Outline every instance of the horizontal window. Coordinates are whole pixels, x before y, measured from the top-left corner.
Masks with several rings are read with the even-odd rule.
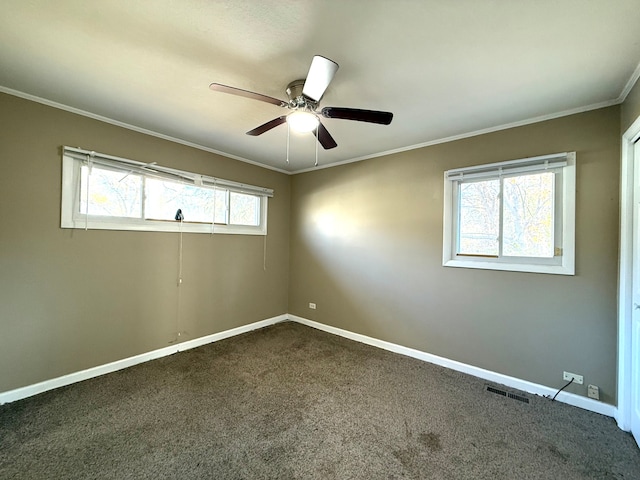
[[[444,224],[443,239],[443,266],[574,275],[575,152],[491,164],[452,170],[445,172]]]
[[[267,198],[273,195],[272,190],[159,166],[154,163],[148,164],[66,147],[63,150],[63,176],[61,228],[72,228],[160,231],[179,231],[199,233],[220,233],[266,235],[267,228]]]

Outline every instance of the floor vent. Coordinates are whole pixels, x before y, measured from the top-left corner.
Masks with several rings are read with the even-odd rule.
[[[529,399],[526,397],[508,392],[494,387],[488,386],[487,385],[486,390],[488,391],[505,397],[529,404]]]
[[[508,398],[509,398],[525,403],[529,404],[529,399],[523,396],[514,394],[512,393],[507,393]]]
[[[493,387],[487,386],[487,391],[501,395],[506,397],[507,396],[507,392]]]

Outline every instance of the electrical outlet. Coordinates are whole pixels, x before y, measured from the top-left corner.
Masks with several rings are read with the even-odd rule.
[[[582,375],[578,375],[570,372],[564,371],[563,374],[563,378],[565,381],[569,381],[573,379],[573,383],[579,384],[582,385],[583,383],[583,377]]]
[[[589,384],[587,394],[588,392],[588,397],[597,400],[599,400],[599,387],[595,385]]]
[[[309,303],[309,308],[312,309],[316,309],[316,304],[314,303]]]

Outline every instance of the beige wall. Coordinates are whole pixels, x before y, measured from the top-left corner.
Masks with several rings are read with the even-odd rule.
[[[0,94],[0,202],[2,213],[0,225],[0,392],[167,346],[175,337],[177,318],[188,334],[183,341],[287,313],[288,297],[289,207],[289,176],[3,94]],[[275,197],[269,201],[269,231],[267,247],[267,272],[263,271],[263,236],[184,234],[184,282],[179,299],[176,284],[178,261],[178,234],[171,233],[69,230],[60,228],[61,149],[66,144],[145,162],[156,161],[160,164],[275,189]]]
[[[622,133],[624,133],[639,116],[640,118],[640,82],[637,81],[635,85],[630,92],[622,105],[621,112],[621,125]]]
[[[585,386],[571,386],[568,390],[585,396],[588,383],[600,386],[603,402],[616,403],[616,306],[620,141],[620,107],[613,107],[342,166],[296,175],[292,179],[291,258],[289,313],[529,381],[557,388],[563,385],[562,370],[584,375]],[[563,276],[442,267],[443,171],[452,168],[560,152],[577,151],[576,276]],[[308,302],[315,302],[318,310],[309,310]]]
[[[0,193],[4,212],[0,232],[0,392],[167,346],[176,334],[178,317],[186,340],[240,326],[287,312],[551,387],[561,387],[563,369],[585,375],[585,386],[569,389],[585,396],[587,383],[599,384],[604,402],[615,403],[616,355],[616,307],[620,118],[623,130],[640,114],[639,89],[637,84],[623,106],[605,109],[291,177],[7,95],[1,94]],[[577,275],[573,277],[447,268],[441,267],[443,171],[451,168],[572,150],[577,150]],[[263,272],[263,237],[190,234],[184,236],[184,286],[176,288],[178,236],[170,233],[60,230],[61,145],[74,146],[273,188],[276,196],[269,202],[268,270]],[[318,310],[308,310],[308,302],[317,302]]]

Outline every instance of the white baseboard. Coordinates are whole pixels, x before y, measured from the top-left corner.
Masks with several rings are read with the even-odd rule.
[[[287,320],[288,316],[285,314],[267,319],[232,329],[198,338],[141,354],[66,375],[31,385],[0,393],[0,405],[25,398],[57,388],[113,372],[145,362],[211,343]]]
[[[284,321],[289,320],[356,341],[448,368],[512,388],[541,396],[554,396],[556,389],[459,362],[407,347],[327,325],[290,314],[278,316],[214,334],[198,338],[106,364],[73,373],[31,385],[0,393],[0,405],[25,398],[57,388],[113,372],[145,362],[201,346]],[[572,393],[560,392],[555,400],[611,417],[616,417],[617,411],[615,406],[607,404]]]
[[[554,396],[557,389],[498,373],[410,348],[363,335],[327,325],[294,315],[289,314],[288,319],[320,330],[356,341],[448,368],[512,388],[522,391],[542,396]],[[615,418],[617,410],[615,406],[578,395],[561,391],[555,400],[577,407],[607,416]]]

